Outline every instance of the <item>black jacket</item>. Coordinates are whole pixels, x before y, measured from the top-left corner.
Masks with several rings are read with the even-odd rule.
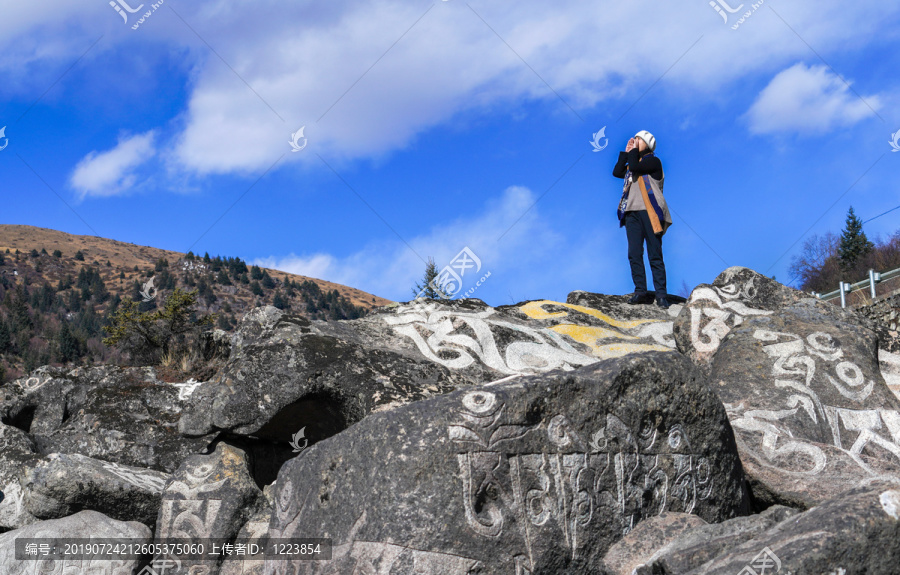
[[[618,160],[612,174],[615,177],[621,179],[625,177],[626,172],[629,168],[635,177],[644,175],[648,175],[657,180],[661,180],[663,176],[662,162],[656,156],[649,152],[641,156],[637,149],[635,148],[628,152],[620,152]]]

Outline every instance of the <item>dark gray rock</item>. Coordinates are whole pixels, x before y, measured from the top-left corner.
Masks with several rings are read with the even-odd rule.
[[[238,533],[238,540],[244,543],[259,544],[267,534],[273,511],[273,502],[268,502],[251,517]],[[219,570],[219,575],[263,575],[265,570],[265,561],[262,557],[244,558],[234,555],[226,558]]]
[[[30,513],[25,505],[25,491],[20,483],[19,474],[21,470],[27,468],[37,462],[40,456],[36,453],[33,441],[26,433],[14,427],[0,423],[0,532],[23,527],[38,520]]]
[[[77,538],[82,539],[125,538],[133,539],[134,544],[143,544],[151,541],[151,533],[149,527],[137,522],[123,522],[111,519],[95,511],[83,511],[65,518],[42,521],[0,535],[0,573],[7,575],[72,574],[109,575],[119,575],[132,574],[138,565],[134,560],[95,560],[67,559],[58,561],[22,560],[15,560],[15,539],[20,538]]]
[[[207,362],[214,361],[224,361],[228,359],[231,351],[231,335],[220,329],[216,329],[208,332],[203,332],[200,337],[200,350],[202,358]]]
[[[775,502],[803,508],[817,504],[874,478],[900,477],[900,403],[884,382],[876,359],[877,341],[874,333],[837,308],[807,298],[768,316],[749,319],[728,334],[714,357],[710,372],[710,383],[724,403],[735,432],[744,467],[749,476],[754,497],[764,506]]]
[[[670,316],[654,307],[648,317],[620,321],[592,308],[562,302],[538,301],[493,308],[478,300],[439,301],[417,300],[411,303],[382,308],[359,320],[334,322],[311,321],[266,306],[247,313],[233,338],[231,358],[217,378],[199,387],[178,426],[183,434],[198,435],[219,431],[265,439],[287,445],[302,427],[310,444],[332,435],[370,414],[465,387],[493,381],[512,375],[544,372],[555,368],[571,369],[606,358],[642,351],[674,349]]]
[[[33,465],[23,468],[19,481],[25,490],[25,507],[36,517],[43,519],[60,518],[87,509],[98,511],[111,518],[123,521],[138,521],[152,528],[159,512],[162,490],[170,476],[166,473],[93,459],[77,454],[50,454]]]
[[[368,349],[359,335],[345,322],[311,322],[301,316],[286,314],[271,306],[253,310],[246,315],[234,337],[231,358],[217,377],[197,389],[178,425],[183,434],[194,436],[223,431],[281,443],[286,449],[285,459],[292,456],[289,444],[295,433],[305,427],[305,439],[311,443],[340,431],[381,405],[397,401],[411,401],[451,390],[464,379],[451,375],[449,370],[393,349],[400,339],[395,337],[373,344],[374,349]]]
[[[785,520],[798,514],[798,510],[776,505],[757,515],[734,518],[718,524],[711,524],[689,529],[659,547],[647,557],[643,565],[636,566],[633,575],[674,574],[682,574],[698,568],[722,554],[755,537]]]
[[[33,437],[38,453],[74,453],[122,464],[172,472],[186,456],[203,450],[215,436],[188,438],[178,434],[177,423],[186,400],[184,384],[171,384],[157,380],[153,368],[121,368],[113,366],[69,369],[43,367],[37,370],[30,376],[0,386],[0,421],[23,430]]]
[[[748,268],[732,267],[722,272],[711,284],[701,284],[694,289],[675,321],[674,336],[678,350],[702,368],[708,366],[725,336],[747,318],[769,315],[808,296],[785,286]]]
[[[709,377],[709,383],[726,405],[751,488],[755,510],[777,503],[804,509],[872,479],[900,476],[900,403],[884,382],[877,358],[877,338],[869,320],[796,291],[746,268],[728,268],[711,284],[696,287],[675,322],[674,335],[679,350],[694,361]]]
[[[613,545],[603,558],[603,567],[612,575],[634,575],[637,569],[644,567],[648,560],[660,549],[677,538],[685,532],[708,524],[700,518],[692,514],[666,512],[654,517],[648,518],[640,523],[621,540]]]
[[[210,455],[193,455],[187,458],[174,473],[164,489],[161,507],[156,525],[155,542],[161,544],[171,539],[185,539],[197,542],[206,539],[226,540],[235,537],[241,528],[265,501],[262,492],[251,478],[246,453],[235,447],[221,441]],[[184,572],[216,574],[219,562],[214,559],[201,559],[172,555],[180,560]]]
[[[640,320],[654,319],[662,322],[673,321],[678,315],[686,301],[683,297],[672,295],[667,296],[672,304],[667,310],[659,307],[654,303],[634,305],[627,303],[631,296],[622,296],[602,294],[582,291],[573,291],[567,295],[567,303],[586,307],[597,310],[619,321]]]
[[[607,549],[645,519],[667,511],[692,513],[711,523],[747,513],[741,468],[723,407],[689,361],[672,352],[648,352],[598,362],[570,372],[556,371],[463,390],[372,415],[338,435],[313,445],[282,468],[275,489],[276,509],[269,530],[270,537],[331,537],[335,545],[333,559],[328,563],[267,561],[267,573],[320,573],[446,574],[595,573]]]
[[[879,366],[884,380],[895,396],[900,397],[900,353],[890,352],[879,348]]]
[[[803,513],[786,519],[748,541],[734,547],[707,563],[686,573],[693,575],[721,575],[773,573],[800,575],[845,575],[858,574],[887,575],[897,573],[900,560],[900,492],[894,484],[875,483],[871,485],[854,489]],[[664,575],[684,574],[684,571],[657,570],[653,572]]]

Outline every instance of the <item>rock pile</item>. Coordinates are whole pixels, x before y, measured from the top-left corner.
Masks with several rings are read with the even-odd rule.
[[[230,342],[219,336],[208,347],[224,364],[209,382],[164,383],[148,368],[41,369],[0,389],[0,573],[80,572],[115,575],[139,573],[343,575],[372,574],[465,575],[755,573],[892,573],[900,554],[900,399],[900,355],[885,346],[869,319],[816,300],[745,268],[730,268],[670,309],[626,305],[627,297],[573,291],[565,302],[533,301],[493,308],[478,300],[412,302],[380,308],[364,319],[315,323],[268,306],[248,313]],[[271,556],[150,554],[103,563],[91,558],[44,560],[16,556],[15,539],[112,536],[161,545],[172,540],[250,542],[325,539],[329,560]]]

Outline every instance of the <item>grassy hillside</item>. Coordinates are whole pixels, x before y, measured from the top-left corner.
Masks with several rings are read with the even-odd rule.
[[[387,304],[391,301],[347,286],[249,265],[239,258],[180,253],[90,236],[79,236],[28,226],[0,225],[0,380],[7,381],[43,364],[73,364],[115,362],[124,360],[116,350],[107,348],[101,341],[105,334],[102,329],[124,299],[139,301],[141,311],[155,310],[176,287],[198,292],[197,315],[216,313],[216,327],[229,331],[247,310],[267,304],[300,313],[312,319],[350,319],[364,315],[370,308]]]

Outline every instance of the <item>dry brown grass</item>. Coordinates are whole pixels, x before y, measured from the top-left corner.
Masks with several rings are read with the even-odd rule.
[[[8,249],[13,253],[17,250],[26,255],[33,249],[39,251],[43,248],[50,254],[59,249],[66,258],[72,258],[77,251],[82,251],[85,257],[84,265],[99,264],[100,272],[110,291],[129,287],[135,279],[143,283],[147,279],[132,270],[136,266],[141,270],[152,269],[158,259],[165,258],[172,265],[186,254],[146,246],[142,246],[94,236],[74,235],[59,231],[23,225],[0,225],[0,253]],[[355,305],[368,309],[389,304],[390,300],[344,285],[270,269],[269,274],[275,279],[283,281],[289,278],[300,283],[310,279],[324,291],[336,290]],[[119,271],[125,271],[125,280],[119,280]],[[49,269],[48,279],[57,280]],[[107,260],[111,263],[111,267],[104,266]],[[219,254],[232,257],[238,254]]]

